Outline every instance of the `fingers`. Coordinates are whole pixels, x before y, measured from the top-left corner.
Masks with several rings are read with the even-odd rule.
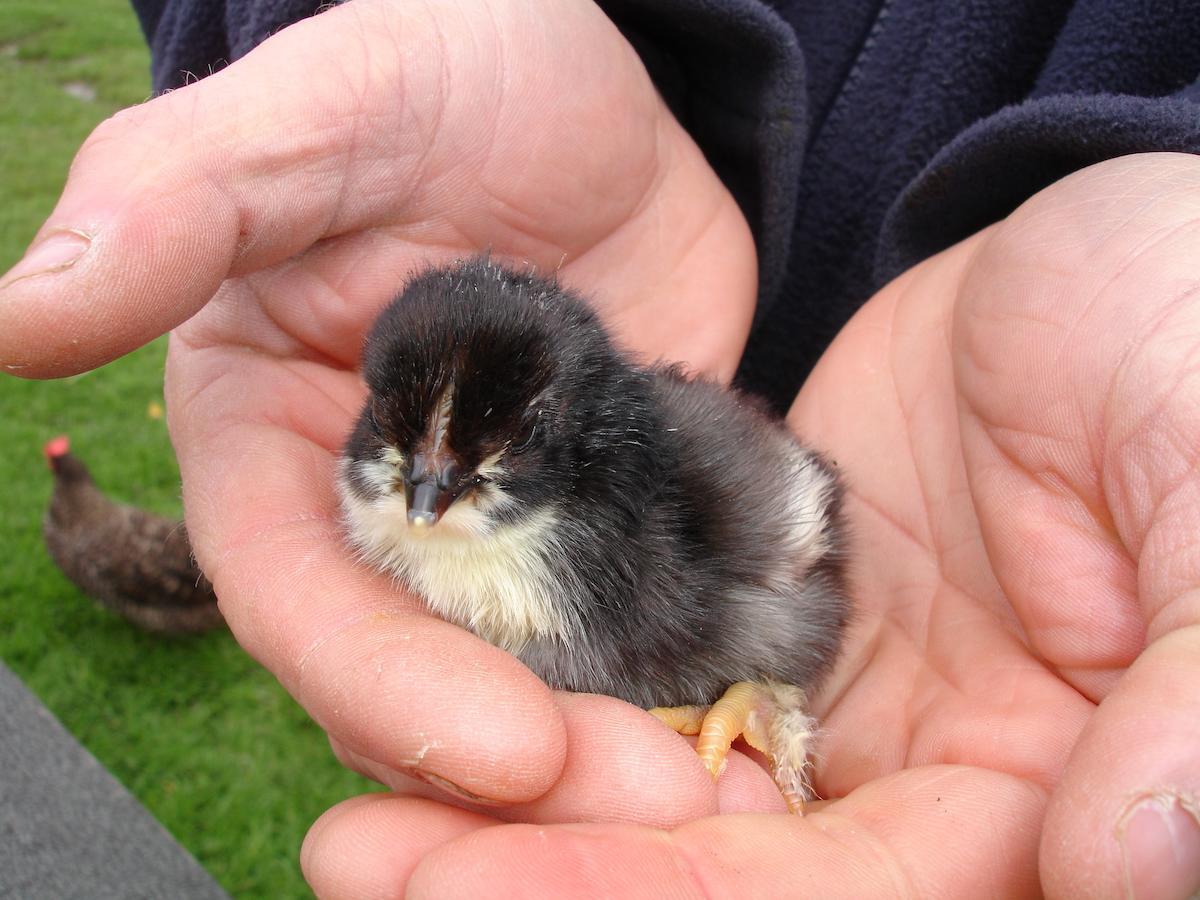
[[[608,697],[557,692],[555,697],[569,736],[568,751],[560,777],[547,792],[533,801],[501,807],[474,805],[469,798],[447,794],[443,787],[380,765],[333,743],[338,757],[346,765],[402,794],[437,800],[503,820],[535,823],[588,822],[624,822],[669,828],[717,812],[786,812],[786,803],[762,765],[739,753],[732,752],[720,781],[715,784],[695,755],[694,742],[682,739],[638,708]]]
[[[315,893],[324,900],[403,897],[403,888],[420,858],[437,846],[495,822],[487,817],[440,805],[431,801],[384,794],[371,794],[346,801],[326,812],[311,828],[301,849],[300,862],[305,877]]]
[[[563,724],[544,685],[509,656],[459,629],[416,610],[382,579],[367,579],[347,559],[334,528],[306,522],[272,527],[225,557],[214,582],[230,624],[248,649],[277,675],[320,725],[355,752],[393,771],[407,773],[477,802],[521,802],[543,794],[561,771],[566,741]]]
[[[729,780],[719,786],[726,803],[718,800],[718,788],[697,757],[691,742],[684,740],[643,711],[610,697],[559,692],[554,696],[569,733],[568,752],[561,777],[547,793],[534,802],[520,805],[501,815],[510,820],[529,822],[626,822],[668,827],[715,813],[726,804],[739,804],[744,808],[779,811],[784,808],[777,788],[763,769],[741,754],[730,754]]]
[[[557,780],[565,752],[565,732],[547,688],[511,657],[455,627],[419,611],[382,578],[369,578],[357,569],[342,545],[340,531],[325,521],[282,521],[256,533],[254,539],[229,549],[217,568],[214,583],[229,623],[245,646],[278,676],[321,726],[358,754],[480,802],[520,802],[541,795]],[[286,465],[277,468],[282,477],[312,474]]]
[[[1200,382],[1194,362],[1200,355],[1200,269],[1195,252],[1200,218],[1200,160],[1161,154],[1114,160],[1067,178],[1030,201],[993,234],[967,280],[955,335],[963,350],[956,367],[965,402],[964,445],[990,554],[1035,647],[1079,689],[1102,702],[1077,743],[1049,808],[1040,866],[1050,896],[1186,897],[1200,887],[1200,614],[1200,417]]]
[[[332,871],[338,848],[347,846],[350,833],[364,846],[388,846],[376,864],[365,858],[355,872],[345,872],[336,886],[327,878],[317,890],[323,896],[364,896],[392,872],[399,879],[412,872],[407,884],[393,883],[392,890],[407,896],[620,896],[638,897],[743,896],[900,897],[1029,896],[1036,893],[1036,851],[1044,795],[1019,779],[984,770],[948,766],[910,770],[864,786],[853,795],[804,818],[782,815],[743,815],[706,818],[669,832],[630,825],[516,826],[481,827],[479,820],[405,801],[375,801],[356,806],[324,830],[314,829],[305,846],[305,872]]]
[[[753,242],[739,210],[690,140],[665,109],[632,49],[591,3],[565,4],[555,17],[544,17],[536,4],[393,3],[357,0],[282,30],[240,61],[201,81],[121,113],[99,126],[77,155],[61,199],[23,261],[0,281],[0,366],[30,378],[63,375],[99,365],[187,320],[212,296],[224,279],[259,271],[331,238],[385,227],[402,243],[406,269],[424,263],[426,254],[493,252],[553,271],[580,260],[577,287],[607,286],[600,299],[618,333],[649,355],[682,359],[722,377],[733,372],[755,303]],[[372,309],[396,289],[393,282],[383,297],[363,298]]]

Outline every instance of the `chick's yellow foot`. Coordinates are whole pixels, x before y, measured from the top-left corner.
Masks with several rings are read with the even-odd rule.
[[[804,802],[814,797],[807,777],[808,749],[815,734],[815,721],[805,713],[806,698],[803,691],[792,686],[766,683],[738,682],[729,687],[721,698],[711,706],[688,706],[650,709],[650,713],[682,735],[699,735],[696,751],[715,780],[724,770],[730,746],[740,735],[753,748],[765,754],[769,761],[771,773],[791,812],[802,815]]]
[[[731,686],[713,706],[688,706],[653,709],[649,711],[674,730],[683,735],[699,735],[696,751],[714,778],[718,779],[724,769],[728,752],[734,740],[743,735],[749,745],[762,752],[769,753],[761,706],[765,687],[747,682],[740,682]]]

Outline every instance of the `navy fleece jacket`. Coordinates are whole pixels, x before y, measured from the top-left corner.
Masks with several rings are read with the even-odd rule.
[[[758,314],[739,379],[783,409],[839,328],[873,292],[904,269],[1006,215],[1034,192],[1077,169],[1114,156],[1153,150],[1200,152],[1200,4],[1189,0],[715,0],[602,0],[601,4],[638,50],[664,97],[738,200],[756,235],[761,273]],[[240,57],[275,31],[328,5],[317,0],[133,0],[152,49],[155,88],[172,88]]]

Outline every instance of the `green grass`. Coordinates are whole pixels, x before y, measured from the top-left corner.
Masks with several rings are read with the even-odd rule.
[[[334,802],[372,787],[334,762],[323,735],[275,682],[223,632],[183,641],[145,636],[90,603],[57,572],[43,550],[39,521],[51,487],[39,448],[48,437],[65,431],[102,485],[119,499],[178,515],[178,474],[163,421],[147,415],[150,402],[160,402],[165,343],[161,340],[95,372],[63,381],[38,383],[0,376],[0,433],[6,451],[0,455],[0,518],[0,655],[79,740],[111,770],[232,894],[238,897],[311,897],[297,868],[298,845],[313,819]],[[123,106],[143,101],[149,93],[148,57],[133,14],[123,0],[6,0],[0,29],[0,273],[15,261],[53,206],[74,151],[96,122]],[[91,88],[95,99],[78,99],[63,88],[72,84]]]

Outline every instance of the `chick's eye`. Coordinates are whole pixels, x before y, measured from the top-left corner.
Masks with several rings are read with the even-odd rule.
[[[539,409],[537,413],[525,420],[517,436],[510,445],[511,452],[520,453],[528,449],[533,443],[538,431],[541,413]]]

